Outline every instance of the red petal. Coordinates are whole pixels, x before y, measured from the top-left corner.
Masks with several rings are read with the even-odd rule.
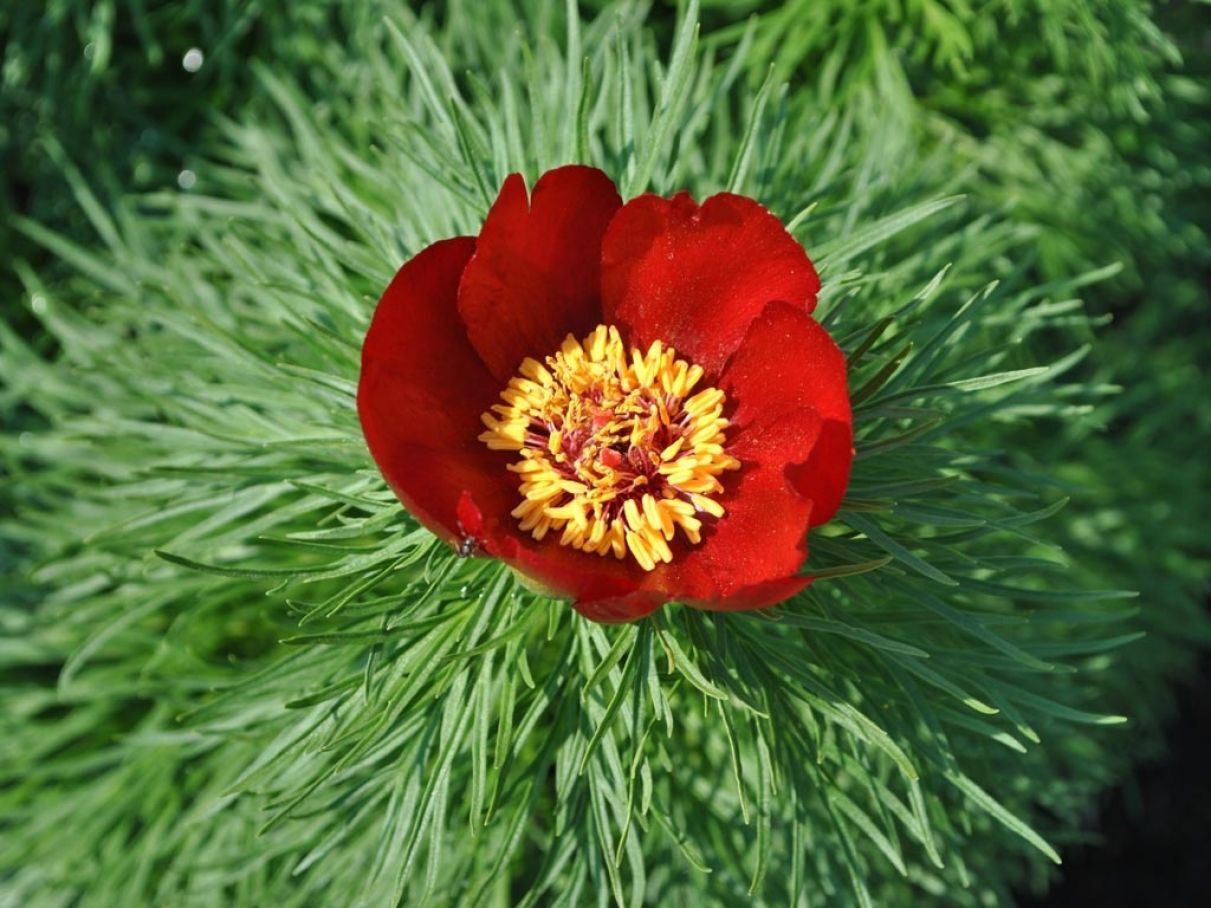
[[[729,610],[764,607],[799,591],[807,579],[795,577],[807,554],[806,536],[812,513],[812,502],[798,493],[787,474],[786,450],[810,451],[822,423],[814,410],[803,409],[790,412],[729,446],[742,463],[741,471],[723,478],[726,491],[718,500],[726,509],[725,515],[704,531],[701,545],[689,547],[664,570],[669,576],[667,582],[677,598],[700,607]]]
[[[499,387],[469,344],[457,312],[456,297],[460,277],[476,246],[472,238],[455,238],[430,245],[402,267],[381,298],[364,342],[357,408],[369,449],[390,486],[414,515],[440,537],[457,545],[475,529],[462,527],[458,505],[465,492],[473,493],[480,508],[492,513],[509,512],[517,493],[507,480],[506,462],[476,439],[481,429],[479,417],[498,397]]]
[[[772,423],[786,412],[810,407],[825,421],[812,447],[782,452],[795,488],[813,502],[812,526],[831,520],[839,506],[847,484],[853,456],[851,410],[846,381],[845,357],[823,327],[800,309],[787,303],[771,303],[752,324],[741,346],[724,371],[719,384],[735,407],[731,414],[735,444],[741,444],[752,427]]]
[[[810,585],[812,578],[808,576],[790,576],[760,582],[741,589],[721,599],[696,604],[701,608],[718,611],[743,611],[766,608],[784,601]]]
[[[639,590],[643,569],[631,559],[623,560],[586,553],[558,543],[557,534],[553,533],[540,541],[516,529],[516,520],[510,517],[507,521],[490,522],[485,530],[486,552],[502,560],[554,596],[562,596],[581,602],[619,599]]]
[[[557,350],[568,332],[583,337],[601,321],[600,284],[601,242],[607,226],[622,202],[610,178],[595,168],[572,165],[550,170],[539,179],[528,202],[524,181],[518,173],[508,177],[485,221],[474,256],[464,273],[457,303],[471,343],[501,386],[513,376],[525,356],[542,357]]]
[[[576,601],[573,606],[582,616],[600,623],[621,623],[637,620],[646,616],[664,604],[665,598],[663,594],[646,591],[637,591],[618,597]]]
[[[727,193],[712,196],[700,207],[685,192],[668,200],[648,194],[630,201],[612,220],[602,246],[602,295],[606,322],[618,325],[634,345],[646,348],[656,338],[670,344],[712,374],[718,372],[742,340],[749,325],[770,301],[783,300],[808,313],[814,308],[820,281],[804,250],[769,211],[751,199]]]
[[[822,427],[820,436],[807,462],[801,466],[789,469],[788,474],[793,484],[800,493],[813,501],[812,526],[818,526],[831,520],[841,505],[847,487],[854,454],[852,427],[847,423],[827,421]]]

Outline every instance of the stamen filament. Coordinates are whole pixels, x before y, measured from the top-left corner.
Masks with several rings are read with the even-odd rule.
[[[489,449],[516,452],[520,458],[507,466],[518,478],[522,502],[510,512],[537,541],[555,529],[558,543],[600,556],[631,557],[647,572],[674,559],[678,535],[691,546],[701,543],[704,517],[719,519],[726,511],[714,497],[725,489],[719,477],[741,465],[726,449],[725,394],[710,386],[688,396],[705,375],[701,367],[677,358],[675,350],[656,339],[645,351],[626,348],[616,327],[599,326],[581,341],[567,335],[558,352],[541,362],[528,357],[482,420],[485,430],[478,437]]]

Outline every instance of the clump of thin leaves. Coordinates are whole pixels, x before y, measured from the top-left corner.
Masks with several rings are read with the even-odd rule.
[[[1047,227],[1038,240],[1038,268],[1049,280],[1117,261],[1124,265],[1108,308],[1122,310],[1142,288],[1154,291],[1158,281],[1185,290],[1170,274],[1185,259],[1206,263],[1209,173],[1201,150],[1211,141],[1207,114],[1211,99],[1205,84],[1206,50],[1197,43],[1207,28],[1206,12],[1131,0],[980,0],[970,2],[876,0],[858,5],[840,0],[705,0],[704,8],[717,11],[720,25],[705,39],[718,46],[747,46],[780,73],[812,87],[820,98],[833,102],[873,86],[885,97],[889,111],[917,123],[925,141],[948,145],[960,161],[977,169],[980,201],[1011,207],[1014,218]],[[754,13],[750,22],[736,18],[740,11]]]
[[[4,249],[5,267],[0,268],[0,314],[29,331],[35,323],[20,310],[20,283],[6,265],[12,259],[33,259],[48,273],[56,263],[20,226],[27,219],[79,240],[92,235],[89,222],[72,193],[71,182],[83,178],[104,203],[127,187],[166,187],[185,179],[214,132],[212,113],[240,108],[254,92],[249,60],[263,60],[305,72],[335,7],[335,0],[263,0],[254,4],[225,0],[153,3],[112,0],[51,0],[37,3],[7,3],[0,7],[0,32],[4,41],[4,58],[0,73],[0,248]]]
[[[1036,231],[1012,219],[973,215],[948,155],[915,155],[911,138],[866,94],[831,109],[769,81],[754,95],[745,86],[768,61],[699,47],[692,3],[663,57],[637,6],[618,3],[587,23],[553,3],[535,3],[529,29],[512,28],[502,6],[432,24],[399,4],[380,17],[347,12],[350,43],[325,50],[319,99],[279,72],[257,71],[269,104],[262,116],[232,120],[192,192],[132,198],[108,211],[75,184],[100,240],[87,248],[43,230],[37,237],[79,276],[52,286],[25,270],[29,304],[62,351],[49,363],[4,329],[0,407],[30,428],[0,436],[12,518],[0,524],[5,563],[0,676],[7,707],[0,719],[0,877],[6,898],[22,904],[641,904],[992,903],[1027,876],[1044,877],[1097,791],[1114,779],[1142,739],[1109,704],[1136,712],[1167,677],[1166,660],[1124,661],[1146,624],[1129,592],[1099,588],[1057,543],[1087,535],[1088,513],[1064,505],[1084,488],[1023,443],[1049,433],[1090,432],[1117,390],[1081,369],[1097,326],[1077,298],[1101,273],[1040,285],[1031,270]],[[674,606],[635,626],[601,627],[523,589],[497,563],[456,557],[402,511],[365,452],[354,408],[359,346],[377,295],[401,261],[438,237],[475,232],[502,177],[579,159],[605,167],[629,196],[647,190],[746,191],[777,212],[818,262],[825,288],[818,313],[848,354],[859,455],[840,517],[813,540],[814,586],[778,609],[714,615]],[[1189,643],[1166,636],[1162,655],[1182,658]]]

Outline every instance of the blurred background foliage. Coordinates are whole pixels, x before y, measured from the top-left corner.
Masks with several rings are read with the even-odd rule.
[[[75,239],[93,236],[92,227],[71,182],[86,184],[104,205],[120,194],[176,186],[180,172],[188,170],[215,138],[218,118],[244,110],[255,90],[251,61],[261,60],[305,74],[329,38],[335,3],[310,0],[183,0],[46,0],[48,2],[0,4],[0,246],[7,260],[0,272],[0,312],[30,328],[33,324],[19,313],[20,286],[10,268],[14,261],[28,261],[40,268],[54,267],[54,256],[22,228],[30,222]],[[185,57],[192,49],[202,53],[187,69]]]
[[[1069,815],[1122,773],[1121,761],[1159,750],[1174,683],[1188,678],[1206,635],[1207,515],[1211,513],[1210,400],[1211,226],[1211,7],[1204,4],[1093,0],[865,0],[703,0],[700,37],[704,50],[724,62],[742,57],[751,97],[771,86],[762,115],[771,131],[785,123],[789,97],[809,97],[839,131],[894,127],[909,159],[930,161],[927,178],[916,168],[902,179],[927,183],[919,191],[963,192],[974,214],[1019,227],[998,268],[1041,286],[1117,264],[1083,292],[1090,324],[1076,327],[1093,349],[1076,371],[1088,386],[1106,389],[1067,423],[1014,421],[1012,437],[1023,451],[1021,470],[1046,462],[1048,491],[1072,495],[1071,516],[1055,529],[1081,584],[1139,590],[1147,636],[1121,651],[1126,668],[1102,673],[1098,709],[1131,714],[1141,749],[1113,757],[1091,750],[1106,766],[1057,795],[1056,813]],[[0,314],[36,349],[53,356],[54,339],[42,332],[38,287],[72,286],[61,298],[86,309],[99,295],[78,279],[75,249],[114,246],[97,214],[136,197],[139,216],[152,220],[167,212],[145,193],[206,190],[209,168],[229,154],[233,125],[282,108],[281,76],[301,95],[320,98],[310,115],[373,146],[376,124],[332,120],[323,100],[327,67],[383,13],[375,4],[316,0],[220,0],[160,3],[149,0],[52,0],[0,7],[0,175]],[[517,29],[513,8],[527,12],[529,43],[563,45],[567,32],[559,4],[530,0],[487,4],[455,0],[412,5],[438,51],[453,59],[476,59],[473,44]],[[267,646],[284,628],[266,625],[210,628],[228,648]],[[674,42],[679,5],[656,1],[647,12],[663,60]],[[6,394],[0,409],[7,428],[38,427],[42,416]],[[1043,356],[1064,353],[1064,341],[1040,330],[1029,342]],[[90,733],[103,737],[136,721],[107,718]],[[15,565],[27,552],[6,536],[0,554]],[[474,95],[483,74],[455,71],[454,78]],[[870,179],[895,180],[896,166],[883,161]],[[973,869],[998,859],[988,848],[972,857]],[[182,62],[193,47],[204,55],[195,72]],[[989,444],[1004,445],[1004,427],[987,433]],[[581,3],[585,12],[610,6],[605,0]],[[0,491],[0,507],[18,498]]]
[[[1206,4],[1178,2],[1155,5],[1137,0],[866,0],[705,0],[702,16],[704,44],[726,50],[744,44],[750,59],[768,60],[776,80],[816,93],[820,104],[843,108],[852,94],[873,92],[889,117],[903,118],[923,146],[940,143],[954,152],[956,169],[969,168],[977,203],[1039,226],[1037,271],[1048,280],[1118,261],[1124,267],[1100,298],[1106,311],[1124,314],[1145,298],[1166,300],[1165,309],[1197,313],[1206,302],[1211,196],[1211,95]],[[352,31],[332,0],[190,0],[173,4],[134,0],[52,0],[44,4],[7,4],[0,11],[3,63],[0,73],[0,241],[9,261],[54,261],[21,227],[29,220],[72,238],[92,233],[70,181],[81,179],[103,203],[118,193],[169,187],[214,143],[217,119],[245,111],[259,96],[254,64],[285,72],[305,84],[326,43],[347,40]],[[474,3],[417,2],[431,19],[477,15]],[[19,318],[19,284],[5,267],[0,302],[11,318]],[[667,0],[655,4],[652,20],[668,39],[677,7]],[[191,72],[182,63],[191,48],[203,52],[200,67]],[[552,15],[550,39],[559,40],[559,21]],[[750,66],[756,88],[763,68]]]
[[[707,1],[721,23],[714,40],[740,40],[749,23],[725,24],[745,10],[755,14],[754,54],[770,58],[778,74],[804,81],[829,103],[874,86],[891,111],[909,108],[919,114],[922,139],[952,146],[958,162],[974,165],[980,201],[1010,205],[1016,217],[1046,228],[1039,240],[1039,269],[1049,279],[1116,260],[1125,266],[1117,281],[1138,294],[1182,265],[1181,304],[1190,305],[1196,292],[1191,266],[1207,268],[1206,224],[1211,167],[1206,155],[1211,96],[1207,81],[1207,13],[1204,4],[1153,4],[1131,0],[1035,0],[878,0],[861,3],[809,0],[774,3]]]

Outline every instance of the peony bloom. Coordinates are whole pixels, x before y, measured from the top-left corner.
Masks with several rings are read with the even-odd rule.
[[[572,598],[581,614],[598,621],[633,621],[672,600],[707,609],[736,610],[770,606],[800,591],[812,578],[798,573],[807,555],[806,531],[832,518],[844,494],[852,459],[852,426],[843,354],[812,316],[820,283],[809,257],[768,210],[746,197],[719,193],[699,205],[685,192],[668,199],[646,194],[624,205],[610,178],[594,168],[567,165],[543,174],[530,195],[517,173],[506,179],[479,235],[436,242],[405,263],[385,291],[364,342],[357,407],[370,451],[391,487],[417,519],[463,553],[496,557],[551,594]]]

